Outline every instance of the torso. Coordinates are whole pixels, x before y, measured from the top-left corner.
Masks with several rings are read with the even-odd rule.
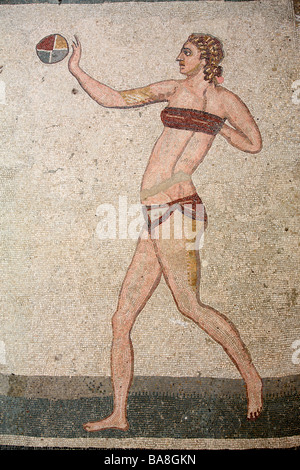
[[[183,173],[191,177],[193,173],[205,157],[214,140],[215,136],[201,132],[164,127],[162,134],[158,139],[151,153],[141,186],[141,202],[148,205],[155,204],[163,204],[184,197],[188,196],[196,192],[195,188],[191,179],[184,178],[184,181],[178,182],[166,188],[163,182],[170,181],[178,173]],[[221,102],[222,87],[218,87],[208,84],[205,89],[199,90],[192,90],[185,81],[180,81],[176,91],[167,104],[168,107],[185,108],[204,111],[218,116],[222,118],[226,115]],[[151,188],[157,188],[158,192],[145,198],[143,195],[149,189],[151,194]]]

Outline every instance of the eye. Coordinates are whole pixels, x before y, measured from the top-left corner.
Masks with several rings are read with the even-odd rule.
[[[183,53],[187,56],[189,56],[193,53],[188,49],[183,49]]]

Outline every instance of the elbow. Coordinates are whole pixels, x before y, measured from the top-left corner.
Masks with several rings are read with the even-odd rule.
[[[104,108],[116,108],[120,107],[115,103],[115,101],[109,98],[105,97],[101,97],[101,99],[95,98],[94,99],[96,102],[98,104]]]
[[[120,94],[120,93],[110,88],[109,92],[103,93],[100,97],[98,96],[94,97],[95,101],[100,105],[105,108],[111,109],[118,108],[123,108],[125,104],[124,100]]]

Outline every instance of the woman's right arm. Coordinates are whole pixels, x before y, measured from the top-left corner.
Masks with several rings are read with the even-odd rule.
[[[101,83],[90,76],[80,68],[79,64],[81,56],[81,46],[79,40],[75,38],[77,40],[72,43],[73,52],[69,60],[69,70],[71,73],[77,80],[86,93],[101,106],[113,108],[121,108],[141,106],[157,102],[166,101],[175,91],[178,83],[174,80],[172,80],[156,83],[145,87],[124,91],[118,91],[113,89],[106,85]]]

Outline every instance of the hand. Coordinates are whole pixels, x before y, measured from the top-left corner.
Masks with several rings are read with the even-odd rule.
[[[78,39],[76,35],[75,37],[75,41],[73,41],[72,46],[73,51],[68,63],[68,67],[70,72],[74,75],[75,75],[79,68],[79,64],[81,57],[81,45],[79,40]]]

